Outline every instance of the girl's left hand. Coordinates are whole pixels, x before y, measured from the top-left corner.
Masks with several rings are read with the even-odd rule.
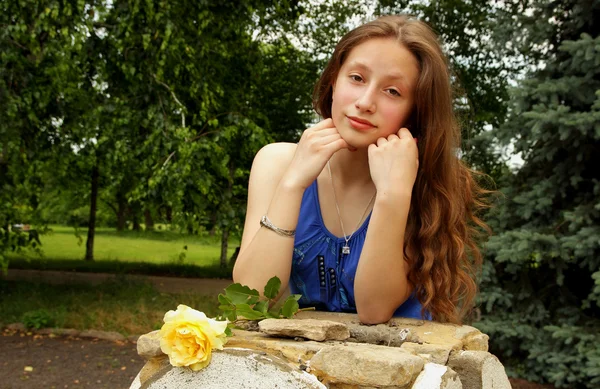
[[[397,134],[392,134],[385,138],[379,138],[375,144],[371,144],[368,148],[368,158],[371,177],[376,187],[378,193],[411,193],[416,179],[419,162],[418,155],[417,143],[408,129],[402,127]]]

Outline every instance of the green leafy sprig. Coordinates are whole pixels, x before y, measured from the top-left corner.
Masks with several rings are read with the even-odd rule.
[[[269,318],[291,318],[300,310],[298,301],[302,296],[298,294],[290,295],[280,307],[276,308],[269,308],[275,303],[275,299],[278,295],[281,286],[281,282],[279,278],[275,276],[268,281],[264,289],[263,297],[262,298],[257,290],[248,287],[239,283],[235,283],[227,287],[224,294],[218,294],[220,315],[218,319],[223,320],[227,319],[231,322],[235,322],[239,316],[249,320],[259,320]]]

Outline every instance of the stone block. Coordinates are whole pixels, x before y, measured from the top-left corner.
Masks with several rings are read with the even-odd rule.
[[[350,333],[351,341],[355,342],[389,346],[394,347],[399,347],[406,342],[416,341],[408,328],[391,327],[385,324],[373,325],[351,324],[347,324]]]
[[[265,319],[258,323],[260,331],[269,335],[285,337],[300,337],[316,341],[337,340],[344,340],[350,337],[349,331],[346,325],[342,323],[332,321],[324,320],[307,319],[303,320],[291,319]]]
[[[411,389],[462,389],[463,386],[457,373],[450,368],[441,364],[431,363],[427,363],[422,371],[417,378]]]
[[[459,351],[451,353],[448,363],[448,366],[457,372],[464,387],[470,389],[511,389],[511,386],[503,366],[495,356],[485,351]]]
[[[126,339],[122,334],[115,332],[110,331],[108,332],[104,331],[92,330],[87,330],[79,333],[78,337],[87,338],[93,338],[112,341],[125,341]]]
[[[138,389],[142,387],[146,382],[154,376],[159,374],[162,370],[163,374],[171,368],[168,357],[166,355],[162,355],[162,356],[149,359],[146,363],[142,368],[132,383],[129,389]]]
[[[156,330],[141,336],[137,339],[137,349],[138,355],[146,359],[149,359],[157,356],[164,355],[160,347],[160,330]]]
[[[465,349],[487,351],[487,345],[488,337],[473,326],[459,325],[407,318],[392,318],[388,323],[372,326],[362,325],[356,314],[313,311],[302,311],[295,316],[296,320],[311,319],[336,321],[347,325],[351,334],[351,338],[361,343],[379,344],[400,347],[404,342],[435,344],[442,345],[453,350],[461,350]]]
[[[27,330],[26,326],[22,323],[11,323],[6,326],[7,329],[15,331],[25,331]]]
[[[237,389],[256,389],[269,388],[292,389],[325,389],[326,387],[317,380],[317,378],[303,371],[291,368],[286,362],[275,357],[266,355],[252,350],[238,349],[226,349],[222,351],[214,351],[211,362],[205,369],[195,372],[188,368],[156,365],[152,376],[144,380],[140,377],[135,380],[129,389],[161,389],[166,388],[189,389],[201,388],[206,389],[220,389],[224,388]]]
[[[442,365],[446,365],[450,354],[452,350],[450,347],[444,345],[428,344],[420,344],[407,342],[401,345],[401,349],[410,353],[421,357],[427,362],[429,362]]]
[[[324,348],[313,357],[310,362],[311,373],[316,375],[326,384],[338,384],[355,385],[359,387],[388,387],[408,388],[422,370],[424,364],[423,360],[398,348],[374,345],[354,344],[344,344]]]
[[[463,350],[476,351],[489,351],[489,336],[485,334],[481,333],[475,333],[477,334],[472,334],[464,339],[463,340]]]
[[[288,339],[274,338],[261,333],[251,332],[240,330],[234,330],[234,336],[229,339],[224,348],[241,348],[252,349],[265,352],[271,355],[283,358],[288,361],[296,367],[304,365],[319,351],[325,347],[331,346],[327,343],[312,341],[299,341]]]

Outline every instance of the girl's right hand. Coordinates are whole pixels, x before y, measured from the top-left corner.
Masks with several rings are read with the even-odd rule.
[[[289,185],[305,189],[316,179],[334,153],[344,148],[349,148],[349,145],[343,140],[335,127],[332,119],[325,119],[313,127],[304,131],[298,144],[293,158],[283,177],[282,181]]]

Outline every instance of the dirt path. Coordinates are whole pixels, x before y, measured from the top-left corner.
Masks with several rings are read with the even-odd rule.
[[[0,388],[7,389],[107,388],[114,389],[128,388],[145,362],[137,354],[136,345],[131,342],[115,342],[103,340],[28,334],[4,329],[0,338]]]
[[[138,275],[128,275],[125,277],[135,280],[147,281],[153,284],[158,291],[169,293],[178,293],[195,292],[199,294],[208,295],[217,294],[223,291],[223,289],[232,283],[232,279],[215,279],[193,278],[165,277]],[[11,280],[17,280],[38,281],[52,284],[81,283],[91,285],[96,285],[119,276],[113,274],[103,273],[89,273],[58,271],[30,270],[10,269],[7,276],[2,279]]]

